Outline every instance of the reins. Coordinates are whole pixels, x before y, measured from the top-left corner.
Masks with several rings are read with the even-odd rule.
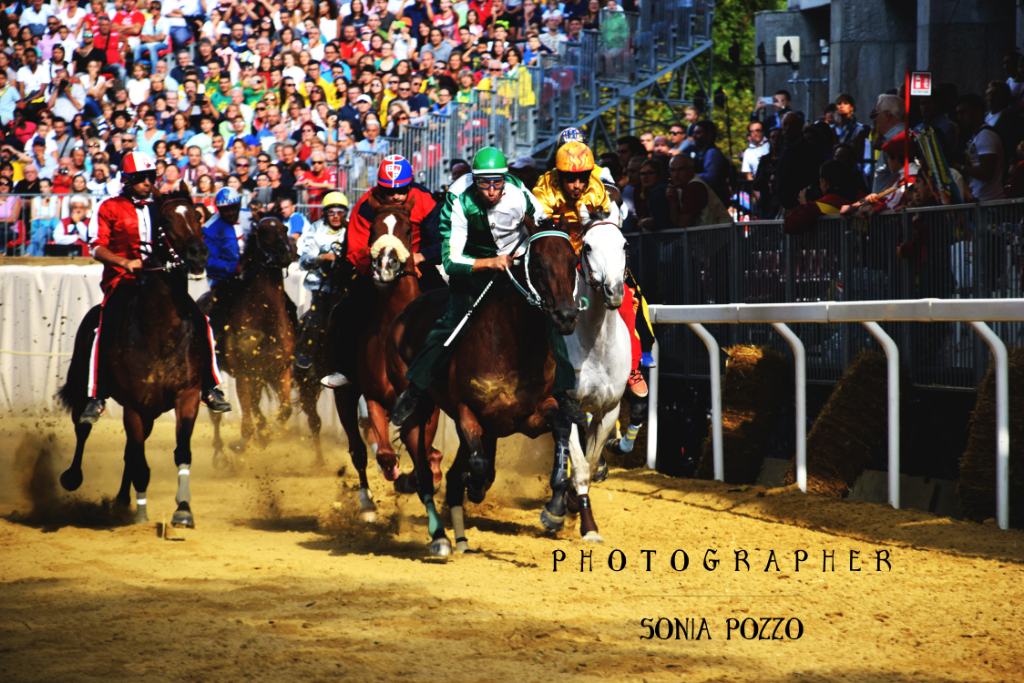
[[[556,236],[561,237],[572,242],[568,234],[560,231],[550,230],[546,230],[534,234],[526,240],[526,250],[524,258],[524,269],[527,288],[525,288],[518,282],[510,269],[506,269],[509,278],[517,289],[526,299],[528,303],[536,307],[541,307],[542,303],[541,298],[533,284],[530,275],[529,265],[530,257],[530,248],[533,242],[541,237]],[[573,297],[576,297],[578,290],[578,280],[574,287]],[[522,239],[512,251],[514,252],[522,243]]]

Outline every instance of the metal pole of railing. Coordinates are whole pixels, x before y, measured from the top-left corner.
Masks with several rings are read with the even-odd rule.
[[[984,322],[974,321],[969,324],[985,340],[992,352],[995,366],[996,422],[996,499],[997,521],[1000,528],[1006,530],[1009,526],[1009,511],[1008,507],[1009,489],[1009,455],[1010,451],[1008,389],[1008,360],[1006,346],[1002,341]]]
[[[647,420],[647,465],[649,469],[656,469],[658,442],[658,413],[659,391],[659,369],[660,347],[656,340],[652,347],[651,354],[654,360],[654,366],[650,368],[649,377],[648,411]]]
[[[795,374],[796,452],[796,476],[798,485],[801,491],[806,493],[807,489],[806,429],[806,357],[804,345],[797,335],[785,323],[772,323],[772,325],[791,346],[794,354]]]
[[[884,348],[887,360],[888,396],[888,463],[889,469],[888,479],[890,504],[897,510],[900,506],[900,486],[899,473],[900,465],[899,450],[900,436],[899,431],[900,399],[899,356],[899,351],[894,341],[881,327],[877,322],[862,322],[864,326]]]
[[[689,323],[689,327],[704,341],[709,353],[712,410],[712,431],[714,479],[720,481],[724,481],[724,462],[722,438],[722,433],[720,360],[718,344],[714,336],[698,323]]]

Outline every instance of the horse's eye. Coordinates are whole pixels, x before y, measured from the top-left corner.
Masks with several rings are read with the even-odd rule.
[[[584,244],[583,247],[584,251],[589,252],[591,251],[591,246],[588,244]]]

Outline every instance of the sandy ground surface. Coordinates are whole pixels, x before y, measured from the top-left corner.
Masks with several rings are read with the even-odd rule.
[[[426,518],[419,500],[391,493],[376,470],[370,476],[382,515],[374,525],[359,523],[352,467],[343,478],[316,470],[301,437],[279,437],[267,450],[247,456],[229,476],[212,470],[208,424],[196,431],[192,484],[196,529],[172,529],[168,541],[157,536],[157,523],[174,510],[175,474],[171,425],[160,422],[147,446],[153,477],[148,494],[151,524],[125,525],[108,502],[120,480],[123,439],[117,420],[101,419],[86,450],[84,486],[73,496],[59,492],[54,478],[71,460],[73,437],[67,418],[2,420],[0,428],[0,681],[502,681],[553,681],[571,677],[629,681],[1024,681],[1024,533],[885,507],[804,495],[792,488],[732,490],[721,484],[668,478],[645,471],[616,470],[591,493],[604,545],[584,544],[573,527],[551,536],[538,526],[549,462],[543,443],[504,441],[499,454],[498,481],[484,505],[467,505],[468,536],[476,552],[441,562],[427,558]],[[640,620],[662,618],[660,636],[675,618],[689,627],[686,638],[652,639]],[[728,639],[728,619],[761,626],[767,618],[770,632],[745,641],[737,628]],[[331,465],[349,464],[344,448],[334,443],[326,451]],[[892,571],[875,572],[877,549],[889,550]],[[669,562],[676,549],[687,551],[689,567],[674,571]],[[735,571],[735,550],[747,550],[751,571]],[[712,572],[702,566],[708,548],[723,562]],[[835,552],[835,572],[821,572],[823,552]],[[593,571],[579,572],[581,552],[593,552]],[[859,550],[860,572],[850,572],[850,550]],[[805,550],[809,559],[794,571],[794,553]],[[553,553],[560,550],[566,558],[554,573]],[[764,571],[773,550],[779,564]],[[654,550],[649,572],[643,550]]]

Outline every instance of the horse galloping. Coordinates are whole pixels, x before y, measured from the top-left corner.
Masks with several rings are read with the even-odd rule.
[[[413,226],[410,217],[415,198],[401,205],[394,206],[382,205],[371,195],[368,201],[374,212],[369,241],[374,283],[379,293],[376,309],[359,339],[359,384],[367,404],[376,459],[386,479],[395,482],[396,491],[406,492],[406,485],[415,482],[399,475],[397,454],[389,438],[389,416],[399,393],[409,383],[402,378],[395,385],[389,380],[386,367],[386,340],[392,323],[421,292],[415,257],[412,250]],[[401,439],[413,457],[414,467],[418,460],[416,453],[422,448],[433,476],[433,486],[438,489],[442,476],[440,465],[443,455],[431,446],[438,426],[439,412],[436,407],[424,426],[414,425],[401,431]]]
[[[545,330],[549,320],[559,334],[571,335],[576,323],[575,281],[578,259],[565,231],[555,230],[553,222],[546,218],[537,224],[526,220],[527,240],[525,256],[508,271],[492,274],[492,291],[482,298],[466,325],[457,353],[420,401],[411,419],[421,430],[428,425],[435,403],[454,419],[461,445],[446,478],[446,497],[452,516],[458,552],[468,551],[464,521],[463,498],[467,491],[471,501],[481,503],[493,481],[497,439],[519,432],[533,438],[552,430],[556,443],[556,461],[568,459],[571,422],[562,414],[554,397],[555,359]],[[387,340],[388,377],[395,386],[402,382],[408,366],[445,310],[448,292],[439,291],[426,294],[410,304],[394,322]],[[433,500],[432,478],[425,474],[430,471],[423,459],[416,461],[418,492],[427,509],[431,555],[444,556],[452,550]],[[552,489],[565,491],[568,479],[552,482]],[[422,458],[424,450],[415,451]]]
[[[136,496],[136,523],[148,521],[146,495],[151,472],[145,458],[145,442],[152,431],[154,420],[169,409],[176,412],[176,447],[173,453],[178,470],[177,509],[172,517],[172,524],[193,527],[189,486],[191,455],[190,442],[200,401],[204,344],[202,338],[209,334],[188,293],[186,280],[203,278],[208,254],[200,224],[187,188],[158,198],[154,208],[149,209],[156,218],[152,249],[136,282],[118,285],[132,289],[120,317],[104,324],[113,325],[110,347],[97,350],[107,359],[110,377],[110,396],[123,407],[123,422],[127,438],[122,482],[115,500],[126,506],[130,504],[130,487],[134,485]],[[85,316],[76,335],[74,351],[66,382],[59,392],[59,400],[71,413],[77,440],[73,463],[59,478],[65,490],[77,490],[83,481],[82,456],[92,425],[78,423],[88,401],[87,388],[93,342],[102,309],[97,305]]]
[[[218,340],[218,355],[223,359],[221,367],[234,377],[242,414],[241,439],[231,445],[236,450],[245,449],[253,437],[262,448],[267,442],[267,422],[259,405],[264,386],[275,393],[279,402],[277,421],[282,424],[291,416],[291,398],[292,366],[296,341],[294,323],[289,312],[289,300],[284,288],[282,271],[296,259],[295,251],[284,224],[278,218],[270,217],[261,220],[247,236],[238,281],[226,281],[200,298],[198,304],[207,316],[219,321],[213,330]],[[214,464],[219,467],[224,466],[223,442],[220,435],[221,415],[212,414],[214,429]],[[213,308],[218,304],[225,308],[215,316]]]

